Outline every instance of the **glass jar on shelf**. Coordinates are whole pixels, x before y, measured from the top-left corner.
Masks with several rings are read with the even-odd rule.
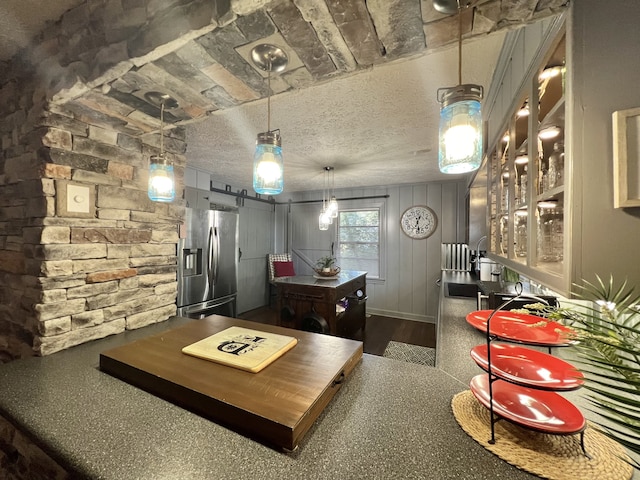
[[[549,187],[554,188],[563,185],[564,175],[564,143],[559,141],[554,143],[553,150],[548,159],[549,165]]]
[[[550,188],[550,184],[549,182],[550,178],[548,169],[545,165],[541,165],[539,172],[539,189],[538,193],[541,194],[548,191]]]
[[[509,204],[509,197],[508,193],[509,189],[509,173],[505,171],[502,175],[501,196],[501,207],[502,211],[507,211]]]
[[[535,190],[535,194],[540,195],[545,191],[544,187],[545,179],[546,166],[544,162],[544,150],[542,140],[538,137],[538,156],[537,173],[536,177],[531,180],[533,180],[532,185]]]
[[[528,184],[527,171],[527,167],[525,164],[523,173],[520,176],[520,195],[521,203],[526,203],[527,201],[527,190]]]
[[[515,223],[514,227],[515,231],[515,253],[517,257],[526,257],[527,253],[527,210],[517,210],[515,213]]]
[[[507,215],[503,215],[500,219],[500,225],[499,248],[499,254],[503,255],[507,255],[508,249],[508,229],[509,221]]]
[[[537,250],[538,260],[544,262],[559,262],[563,260],[563,210],[562,206],[556,202],[541,202],[537,205],[539,210],[538,221]]]
[[[542,188],[542,192],[544,192],[548,191],[551,187],[550,183],[551,177],[549,169],[544,169],[543,172]]]

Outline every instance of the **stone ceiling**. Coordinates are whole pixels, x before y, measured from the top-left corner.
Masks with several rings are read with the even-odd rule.
[[[179,107],[165,113],[165,120],[176,125],[185,125],[188,147],[187,164],[214,173],[220,182],[246,189],[250,183],[238,184],[250,172],[250,156],[241,167],[239,159],[251,154],[256,133],[265,130],[265,99],[269,93],[264,72],[258,70],[248,58],[252,45],[267,42],[281,47],[291,59],[288,68],[272,80],[274,120],[295,110],[310,119],[322,118],[324,128],[311,121],[306,126],[287,133],[281,126],[285,148],[291,148],[293,167],[285,179],[288,191],[309,189],[308,174],[325,162],[341,163],[345,168],[367,159],[312,157],[314,149],[322,149],[322,136],[334,104],[332,81],[377,83],[377,71],[386,75],[383,86],[400,88],[408,73],[394,74],[418,60],[429,75],[425,57],[442,55],[448,73],[456,73],[458,18],[443,15],[433,9],[431,0],[66,0],[78,5],[47,26],[38,36],[35,47],[24,47],[8,64],[29,58],[39,72],[37,62],[53,56],[59,64],[54,69],[49,58],[46,73],[43,73],[55,104],[65,104],[76,116],[137,136],[157,132],[159,108],[149,103],[144,94],[151,91],[165,92],[178,100]],[[475,72],[472,64],[465,84],[481,79],[488,87],[502,37],[493,35],[556,14],[566,7],[567,0],[479,0],[463,13],[466,64],[481,63],[482,47],[474,49],[474,43],[488,42],[493,51],[484,72]],[[407,140],[401,155],[413,155],[415,162],[395,178],[400,184],[437,179],[432,141]],[[397,149],[398,142],[387,142],[384,126],[371,124],[371,138],[377,138],[375,145],[362,146],[357,136],[343,132],[349,118],[341,118],[341,132],[325,132],[328,140],[340,136],[360,152],[386,152],[379,169],[383,177],[360,179],[357,185],[375,185],[383,178],[389,162],[397,159],[387,153]],[[394,97],[403,98],[393,119],[384,113],[382,120],[390,125],[410,108],[412,100],[399,92],[388,91],[389,98],[368,98],[368,102],[394,103]],[[233,123],[235,131],[247,115],[239,145],[227,142],[229,134],[221,131]],[[367,103],[367,97],[357,96],[362,84],[342,84],[340,92]],[[336,107],[343,117],[349,112],[361,118],[378,113]],[[431,81],[441,87],[457,84],[457,75]],[[423,164],[430,178],[416,177],[415,169]],[[435,92],[427,92],[436,112],[425,113],[437,119]],[[287,142],[299,142],[307,147],[296,154],[295,146],[287,147]],[[415,138],[433,137],[433,132],[412,133]],[[341,186],[336,166],[336,186]],[[433,127],[434,119],[426,120]]]

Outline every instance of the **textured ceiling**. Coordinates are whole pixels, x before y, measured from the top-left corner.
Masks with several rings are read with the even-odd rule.
[[[146,92],[159,91],[177,98],[181,106],[164,116],[168,122],[184,126],[187,138],[187,165],[212,174],[215,181],[251,191],[251,166],[256,134],[266,130],[266,98],[269,92],[264,74],[247,59],[252,46],[267,41],[282,47],[292,59],[287,69],[272,80],[272,129],[281,129],[285,162],[285,192],[321,189],[323,166],[335,166],[335,187],[370,186],[450,180],[437,169],[438,88],[457,85],[457,16],[446,16],[434,11],[431,0],[120,0],[2,0],[0,7],[0,60],[30,58],[30,39],[44,31],[44,38],[57,38],[57,54],[63,65],[73,65],[80,82],[54,98],[83,120],[134,135],[157,133],[159,109],[146,100]],[[477,83],[489,87],[505,31],[559,13],[567,5],[567,0],[478,0],[463,15],[464,48],[463,83]]]

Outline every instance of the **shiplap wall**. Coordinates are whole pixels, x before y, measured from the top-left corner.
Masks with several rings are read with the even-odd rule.
[[[266,254],[273,252],[275,216],[274,207],[270,205],[245,198],[244,205],[239,207],[239,246],[241,253],[238,270],[238,285],[237,308],[239,314],[268,304],[269,297]],[[185,172],[185,199],[190,207],[208,209],[211,203],[220,205],[237,206],[236,197],[218,193],[210,192],[210,174],[187,168]],[[213,182],[216,188],[224,189],[224,185],[217,185]]]
[[[337,198],[363,197],[389,195],[383,199],[355,200],[340,203],[341,208],[356,208],[382,204],[384,214],[383,237],[382,241],[384,245],[383,271],[381,280],[367,279],[368,304],[367,309],[370,313],[435,323],[437,316],[439,288],[435,283],[440,276],[441,258],[441,242],[464,242],[465,230],[466,182],[447,182],[360,189],[345,189],[336,191]],[[276,206],[276,251],[292,251],[297,273],[302,274],[311,272],[303,258],[314,261],[321,256],[330,253],[331,242],[336,240],[335,226],[323,233],[318,228],[318,216],[321,208],[320,204],[292,204]],[[413,240],[403,234],[400,228],[400,217],[407,208],[414,205],[428,205],[438,216],[438,226],[436,232],[426,240]],[[279,202],[321,199],[321,192],[310,192],[303,194],[285,196]]]

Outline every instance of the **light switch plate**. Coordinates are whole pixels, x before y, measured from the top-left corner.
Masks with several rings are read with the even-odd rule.
[[[67,212],[86,213],[90,213],[90,208],[89,202],[90,198],[90,187],[70,184],[67,187]]]
[[[72,183],[66,180],[56,180],[56,212],[57,216],[66,217],[74,217],[91,218],[95,217],[95,185]]]

